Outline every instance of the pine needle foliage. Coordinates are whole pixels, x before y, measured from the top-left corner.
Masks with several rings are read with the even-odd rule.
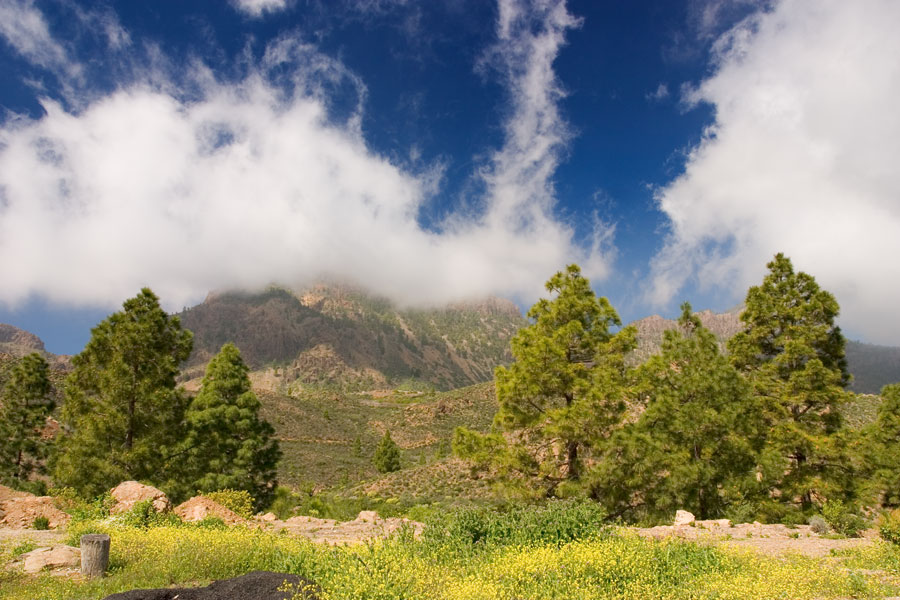
[[[386,431],[376,448],[373,459],[374,464],[377,470],[382,473],[388,473],[397,471],[401,469],[400,458],[400,452],[399,448],[390,435],[390,431]]]
[[[616,433],[603,460],[595,468],[594,495],[615,514],[654,521],[667,520],[681,507],[704,519],[720,516],[730,503],[745,499],[755,485],[754,470],[764,437],[762,413],[749,385],[720,352],[715,336],[701,324],[688,303],[684,303],[678,329],[666,331],[661,354],[654,356],[638,370],[638,407],[645,407],[639,417]]]
[[[175,387],[179,367],[187,358],[192,348],[192,333],[182,329],[178,318],[169,316],[160,306],[157,296],[145,287],[137,296],[126,301],[122,310],[111,315],[92,329],[92,336],[82,352],[73,358],[74,369],[67,379],[54,470],[55,480],[59,485],[73,487],[82,497],[95,497],[125,480],[151,481],[158,484],[167,479],[179,462],[176,458],[186,397]]]
[[[272,499],[276,485],[276,467],[281,454],[272,426],[259,416],[260,402],[251,388],[248,368],[243,361],[238,349],[233,343],[226,343],[208,365],[198,393],[193,399],[185,414],[187,428],[186,445],[186,460],[190,473],[186,479],[194,489],[204,492],[212,492],[229,489],[246,491],[254,500],[254,508],[258,510],[267,505]]]
[[[31,353],[18,361],[12,370],[0,397],[0,482],[19,488],[26,484],[32,475],[39,472],[49,449],[49,440],[43,439],[41,434],[47,418],[54,408],[54,402],[50,396],[51,390],[48,363],[39,353]]]
[[[729,341],[728,348],[733,365],[747,377],[762,402],[770,426],[769,447],[782,461],[773,471],[776,475],[773,484],[787,500],[797,500],[806,511],[812,507],[814,496],[832,494],[834,481],[847,478],[836,455],[841,452],[839,433],[842,427],[840,407],[847,399],[846,387],[850,380],[845,357],[845,339],[835,323],[840,308],[833,295],[819,286],[811,275],[795,271],[789,258],[780,253],[767,265],[768,271],[761,285],[749,288],[741,320],[745,327]]]
[[[566,495],[580,490],[585,462],[602,446],[620,420],[625,407],[627,376],[624,355],[636,345],[636,331],[628,326],[613,334],[611,329],[622,325],[618,315],[605,297],[597,297],[578,266],[573,264],[553,276],[545,286],[553,299],[541,299],[528,311],[529,325],[519,330],[511,343],[514,362],[508,367],[498,367],[495,372],[499,409],[494,420],[495,433],[485,436],[462,429],[455,431],[454,448],[458,456],[490,464],[509,480],[527,484],[528,492],[542,496]]]

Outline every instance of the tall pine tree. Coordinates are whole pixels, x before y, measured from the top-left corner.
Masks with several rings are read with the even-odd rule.
[[[237,347],[228,342],[209,363],[198,394],[192,400],[185,416],[188,433],[185,440],[185,459],[189,474],[184,480],[195,490],[209,492],[226,489],[245,490],[254,498],[255,508],[259,509],[269,504],[276,486],[276,467],[281,455],[273,427],[259,416],[260,402],[251,388],[248,371]]]
[[[180,445],[181,427],[186,398],[175,386],[179,365],[189,356],[192,346],[192,333],[182,329],[178,318],[167,315],[151,290],[144,288],[137,296],[126,301],[122,310],[111,315],[92,330],[92,336],[82,352],[73,359],[74,369],[67,379],[54,470],[55,479],[60,484],[72,487],[86,497],[98,495],[124,480],[145,480],[159,484],[171,478],[172,471],[178,466],[177,449]]]
[[[868,436],[869,462],[874,468],[874,477],[880,496],[880,504],[893,508],[900,507],[900,447],[900,384],[892,384],[884,387],[881,391],[881,401],[876,422],[866,432]]]
[[[42,430],[55,405],[52,399],[48,364],[42,356],[36,353],[30,353],[15,364],[0,397],[0,482],[16,487],[27,486],[30,477],[42,467],[49,448],[49,441],[42,438]]]
[[[844,353],[845,339],[834,322],[840,308],[833,295],[820,288],[812,276],[802,272],[795,272],[790,259],[779,253],[767,266],[769,271],[761,285],[749,288],[741,320],[745,327],[728,342],[732,364],[749,379],[762,402],[770,425],[769,447],[782,461],[773,484],[788,501],[798,501],[801,507],[808,510],[813,506],[814,497],[836,493],[835,481],[847,479],[836,456],[839,451],[837,435],[842,425],[839,409],[846,399],[845,387],[850,380]]]
[[[637,420],[617,432],[604,457],[595,468],[595,495],[615,514],[659,520],[670,517],[681,507],[704,519],[720,516],[731,503],[745,499],[755,486],[754,469],[764,436],[762,414],[749,385],[720,352],[715,336],[701,324],[688,303],[684,303],[678,329],[665,331],[661,354],[652,357],[638,369],[638,396],[645,408]]]
[[[580,488],[585,463],[605,441],[619,422],[625,406],[626,369],[624,355],[635,346],[635,329],[627,327],[614,334],[610,328],[621,325],[618,315],[605,297],[597,297],[577,265],[570,265],[565,271],[557,273],[545,284],[553,299],[540,299],[527,314],[532,323],[520,330],[511,341],[514,362],[508,367],[498,367],[495,372],[496,390],[499,408],[494,420],[495,429],[509,433],[505,438],[498,433],[484,437],[461,428],[454,434],[454,450],[460,456],[482,462],[490,462],[519,482],[526,482],[533,492],[543,495],[565,494]]]

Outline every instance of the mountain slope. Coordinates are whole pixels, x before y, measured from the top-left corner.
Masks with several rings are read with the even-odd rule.
[[[193,376],[225,342],[232,341],[239,347],[248,365],[255,370],[271,366],[284,387],[293,383],[339,385],[347,389],[370,389],[396,386],[408,380],[424,382],[440,389],[449,389],[490,380],[495,366],[509,361],[509,339],[526,322],[515,305],[505,300],[491,299],[476,303],[463,303],[439,309],[400,309],[389,301],[346,286],[319,285],[299,292],[274,287],[260,293],[231,293],[211,294],[203,303],[179,314],[184,326],[194,332],[194,351],[188,363],[188,373]]]
[[[854,376],[850,388],[854,392],[865,394],[878,394],[883,386],[889,383],[900,382],[900,347],[879,346],[852,341],[847,341],[846,354],[849,372]],[[651,355],[660,352],[664,331],[678,326],[676,321],[654,315],[631,323],[638,329],[638,346],[632,357],[635,363],[644,361]],[[739,318],[742,307],[738,307],[727,312],[718,314],[707,310],[697,313],[703,325],[715,334],[724,352],[727,340],[743,328]]]

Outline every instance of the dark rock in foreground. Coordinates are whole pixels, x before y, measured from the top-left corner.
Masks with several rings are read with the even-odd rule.
[[[312,587],[311,582],[296,575],[263,571],[255,571],[236,578],[213,582],[208,587],[194,588],[172,588],[149,590],[136,590],[110,595],[103,600],[290,600],[296,592],[307,586]],[[316,596],[307,591],[303,598],[315,600]],[[278,591],[288,587],[291,591]]]

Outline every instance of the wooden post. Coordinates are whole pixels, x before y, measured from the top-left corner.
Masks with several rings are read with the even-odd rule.
[[[81,536],[80,542],[81,550],[81,574],[88,578],[101,577],[104,575],[108,565],[110,545],[110,536],[103,534],[89,534]]]

